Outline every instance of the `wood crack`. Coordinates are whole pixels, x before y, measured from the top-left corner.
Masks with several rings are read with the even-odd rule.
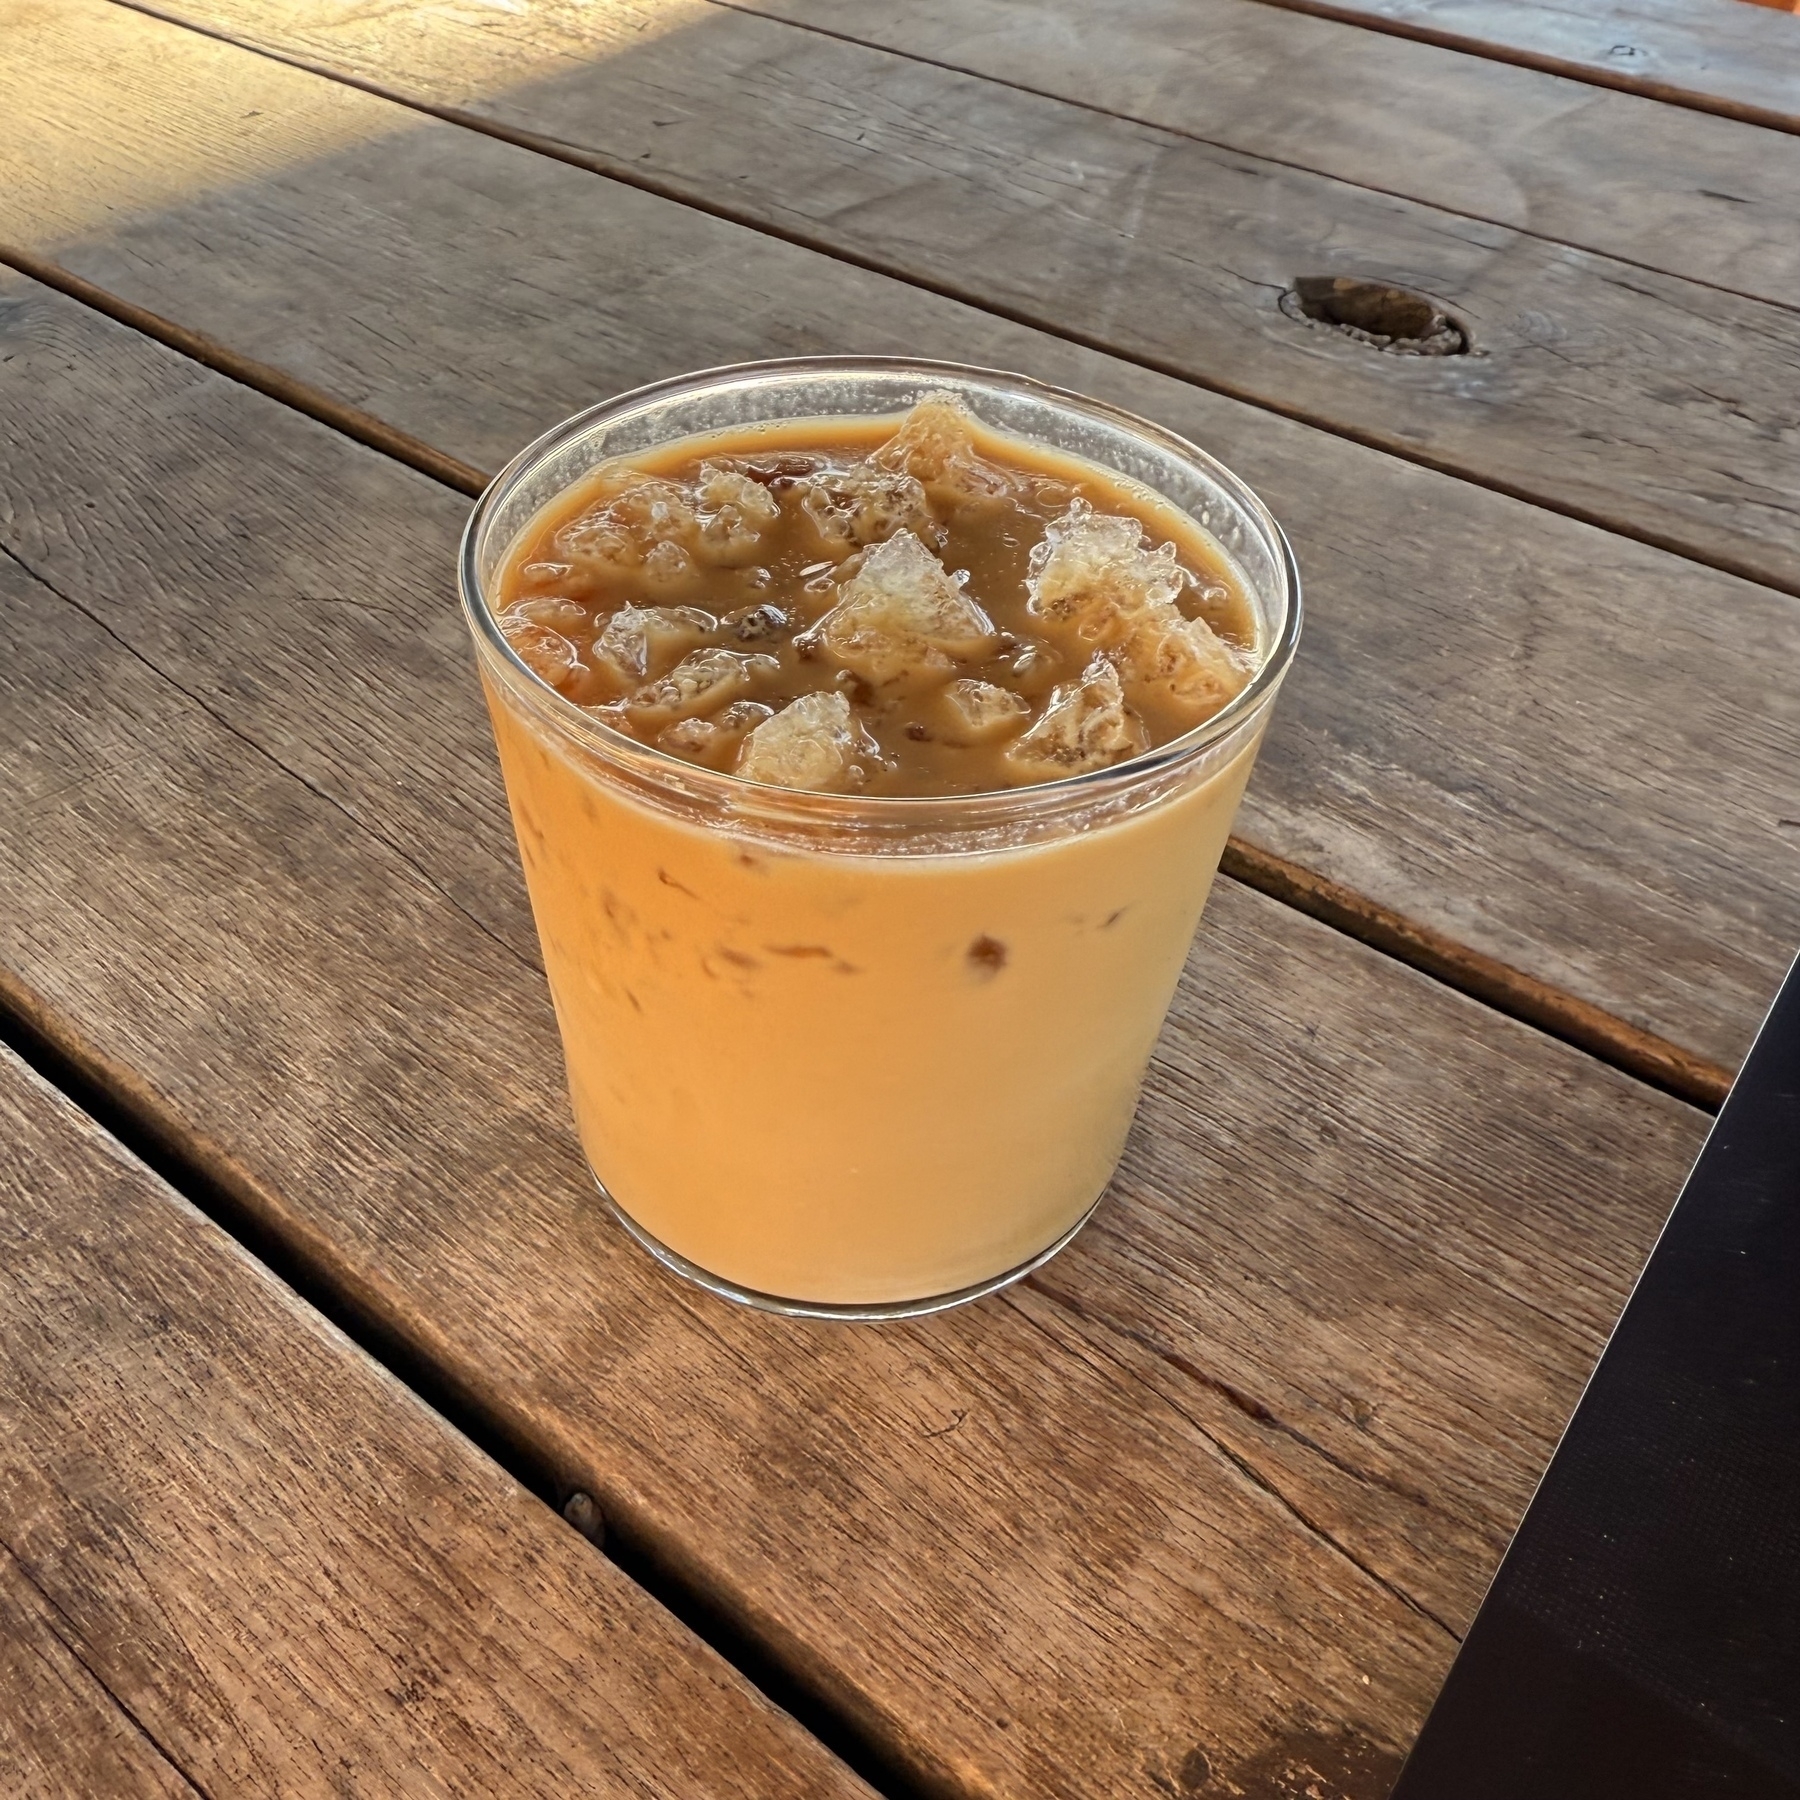
[[[1436,1613],[1361,1558],[1282,1490],[1272,1477],[1267,1476],[1174,1397],[1157,1388],[1158,1397],[1194,1429],[1221,1458],[1300,1527],[1389,1597],[1445,1634],[1454,1643],[1461,1642],[1461,1635]],[[1064,1351],[1072,1353],[1109,1380],[1122,1369],[1115,1359],[1108,1370],[1095,1361],[1092,1340],[1071,1344],[1050,1332],[1047,1326],[1014,1300],[1010,1301],[1016,1313]],[[1059,1296],[1028,1278],[1024,1284],[1060,1306]]]
[[[108,1681],[84,1653],[77,1628],[55,1596],[39,1580],[23,1555],[4,1536],[0,1536],[0,1555],[4,1555],[21,1580],[38,1596],[52,1617],[48,1623],[57,1642],[98,1687],[138,1735],[188,1788],[206,1800],[214,1800],[211,1794]]]
[[[1444,1633],[1452,1643],[1461,1643],[1461,1634],[1434,1612],[1396,1583],[1381,1574],[1347,1547],[1328,1529],[1312,1517],[1274,1482],[1223,1441],[1211,1438],[1219,1452],[1251,1482],[1290,1514],[1300,1525],[1347,1562],[1379,1589]],[[1205,1432],[1198,1421],[1190,1418],[1196,1429]],[[1190,1417],[1183,1409],[1177,1406],[1183,1417]]]
[[[1380,1489],[1414,1505],[1430,1508],[1431,1498],[1423,1492],[1353,1464],[1274,1412],[1268,1405],[1200,1367],[1189,1358],[1167,1348],[1145,1332],[1093,1314],[1065,1291],[1051,1287],[1041,1272],[1024,1278],[1024,1284],[1090,1325],[1125,1337],[1195,1384],[1215,1393],[1253,1422],[1285,1436],[1357,1484]]]

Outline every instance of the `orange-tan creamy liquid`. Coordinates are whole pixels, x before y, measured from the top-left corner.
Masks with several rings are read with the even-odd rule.
[[[889,854],[779,840],[756,828],[647,805],[527,714],[490,675],[489,698],[564,1045],[577,1124],[596,1175],[636,1223],[697,1266],[743,1287],[802,1301],[864,1305],[920,1299],[988,1281],[1039,1253],[1078,1223],[1108,1182],[1257,746],[1253,729],[1166,798],[1040,841],[960,852]],[[1141,490],[922,407],[932,432],[881,463],[899,422],[801,427],[670,449],[632,471],[604,470],[545,510],[516,549],[503,592],[509,640],[545,680],[634,737],[750,781],[855,794],[949,794],[1029,785],[1118,763],[1207,717],[1248,679],[1258,648],[1234,570],[1175,510]]]
[[[515,649],[546,681],[623,731],[691,761],[775,784],[874,794],[956,794],[1030,784],[1119,762],[1200,724],[1249,679],[1255,630],[1234,573],[1189,518],[1150,491],[1086,464],[987,431],[945,401],[927,399],[897,434],[893,421],[762,428],[604,466],[545,511],[510,559],[502,581],[501,623]],[[837,717],[813,701],[768,731],[758,729],[809,695],[822,696]]]

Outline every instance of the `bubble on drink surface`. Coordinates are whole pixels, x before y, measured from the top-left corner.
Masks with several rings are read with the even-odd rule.
[[[837,603],[806,635],[841,665],[877,685],[911,676],[947,674],[958,660],[978,659],[992,652],[998,635],[986,614],[963,590],[964,577],[951,574],[913,533],[904,531],[864,552],[854,574],[839,586]]]
[[[557,631],[510,611],[498,619],[497,623],[508,644],[532,672],[552,687],[562,689],[573,684],[577,678],[587,672],[574,645]]]
[[[1143,752],[1150,744],[1144,724],[1127,705],[1117,670],[1104,655],[1096,652],[1078,681],[1057,685],[1039,718],[1003,755],[1014,777],[1028,781],[1055,779],[1108,767]]]
[[[642,687],[623,702],[624,711],[639,725],[648,726],[713,712],[742,697],[757,678],[779,674],[780,662],[772,656],[705,648],[687,656],[666,675]]]
[[[664,729],[656,740],[660,747],[685,756],[716,762],[760,724],[774,716],[774,709],[757,701],[739,700],[727,705],[715,717],[688,717]]]
[[[718,621],[709,612],[690,606],[626,606],[611,614],[595,643],[595,654],[625,679],[641,680],[663,674],[687,652],[704,644],[718,630]]]
[[[864,464],[848,469],[823,469],[800,483],[801,507],[825,546],[837,554],[885,541],[904,529],[936,545],[941,539],[941,530],[933,516],[923,486],[909,474]]]
[[[771,785],[825,792],[847,786],[854,772],[854,758],[863,738],[847,698],[840,692],[826,691],[802,695],[747,734],[738,752],[735,773],[748,780]]]
[[[984,457],[976,445],[976,419],[960,394],[940,389],[924,395],[909,412],[895,436],[869,454],[868,466],[907,474],[920,484],[930,498],[954,506],[978,505],[1015,497],[1021,492],[1022,477]]]
[[[767,488],[739,469],[715,462],[701,463],[698,488],[699,552],[704,561],[719,567],[741,567],[754,562],[760,552],[764,533],[780,520],[781,506]]]
[[[1177,602],[1191,578],[1169,543],[1150,548],[1138,519],[1098,514],[1086,501],[1078,500],[1050,524],[1029,558],[1028,610],[1052,629],[1111,652],[1133,693],[1152,688],[1169,705],[1197,719],[1217,709],[1237,693],[1249,678],[1249,659],[1220,637],[1204,619],[1186,617]]]
[[[937,707],[949,741],[966,745],[994,743],[1019,730],[1030,716],[1030,705],[1022,695],[989,682],[970,678],[958,678],[946,684]]]

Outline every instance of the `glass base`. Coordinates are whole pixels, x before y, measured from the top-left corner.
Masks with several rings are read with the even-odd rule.
[[[637,1223],[613,1197],[590,1169],[597,1189],[609,1212],[632,1238],[667,1268],[717,1296],[749,1307],[790,1317],[863,1322],[877,1322],[914,1318],[940,1312],[991,1294],[1016,1282],[1057,1255],[1088,1223],[1104,1197],[1103,1193],[1064,1233],[1031,1258],[987,1280],[946,1293],[916,1299],[860,1304],[845,1304],[791,1299],[744,1287],[706,1270],[668,1247]]]

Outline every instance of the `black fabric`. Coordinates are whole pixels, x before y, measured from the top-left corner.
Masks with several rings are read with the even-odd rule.
[[[1779,995],[1540,1486],[1394,1792],[1394,1800],[1684,1800],[1715,1796],[1800,1800],[1800,964]]]

